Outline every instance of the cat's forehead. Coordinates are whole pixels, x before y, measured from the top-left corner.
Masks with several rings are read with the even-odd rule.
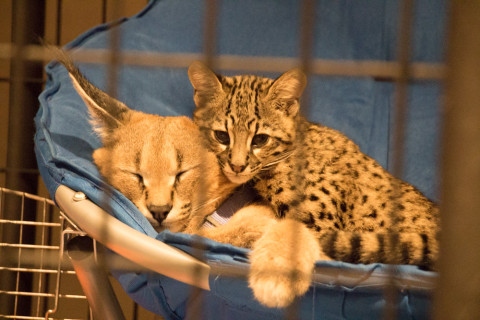
[[[268,78],[250,75],[241,75],[243,76],[225,77],[223,83],[226,92],[225,115],[234,117],[240,120],[249,121],[252,116],[258,116],[259,108],[273,80]]]
[[[222,85],[227,92],[231,94],[246,94],[252,92],[262,93],[266,91],[270,86],[274,80],[269,78],[253,75],[236,75],[238,76],[226,77],[226,76],[221,78]]]

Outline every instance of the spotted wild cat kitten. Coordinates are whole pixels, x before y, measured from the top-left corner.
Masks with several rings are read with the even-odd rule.
[[[306,77],[300,69],[290,70],[275,80],[262,77],[247,75],[229,77],[217,75],[200,62],[194,62],[187,71],[194,90],[195,107],[194,120],[208,140],[210,149],[216,153],[218,161],[224,173],[232,182],[239,183],[251,182],[262,197],[270,203],[279,218],[292,218],[303,222],[315,233],[324,252],[332,259],[355,263],[371,263],[375,262],[418,265],[427,269],[433,268],[438,256],[438,245],[439,219],[437,206],[412,186],[392,176],[374,160],[361,152],[355,143],[338,131],[306,120],[299,113],[299,99],[306,84]]]
[[[237,210],[228,223],[215,228],[202,228],[206,219],[237,187],[239,183],[229,181],[222,172],[214,153],[208,151],[198,127],[188,117],[163,117],[136,111],[97,88],[82,75],[66,53],[55,48],[49,48],[67,69],[74,88],[87,106],[94,130],[100,137],[102,145],[92,153],[93,160],[104,179],[131,200],[157,230],[167,228],[171,231],[197,234],[221,242],[253,249],[249,257],[251,264],[248,280],[255,296],[262,304],[272,307],[284,307],[291,303],[296,296],[302,295],[308,290],[315,261],[324,257],[317,240],[313,234],[304,224],[292,219],[277,219],[270,206],[259,203],[249,203]],[[271,278],[271,253],[283,268]],[[290,274],[295,274],[295,284],[291,282]],[[295,230],[295,237],[288,236],[291,230]]]

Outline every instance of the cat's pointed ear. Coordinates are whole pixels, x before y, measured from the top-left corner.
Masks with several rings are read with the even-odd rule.
[[[91,122],[95,131],[102,139],[104,143],[110,135],[112,131],[121,126],[129,120],[131,110],[127,106],[96,87],[84,77],[78,68],[74,65],[73,61],[70,57],[68,52],[53,46],[47,46],[47,48],[55,57],[67,70],[72,81],[75,89],[87,106],[91,117]]]
[[[91,117],[91,122],[94,130],[101,138],[104,142],[113,131],[126,123],[129,119],[129,112],[131,111],[126,105],[110,96],[94,86],[83,77],[79,77],[69,72],[69,75],[73,83],[75,89],[87,106]]]
[[[223,93],[222,85],[218,78],[216,74],[200,61],[194,61],[190,66],[188,70],[188,75],[191,83],[194,89],[194,101],[197,107],[198,108],[204,106],[206,101],[210,101],[216,98],[219,94]]]
[[[284,106],[287,109],[283,111],[285,111],[289,114],[296,114],[299,108],[299,104],[298,102],[305,88],[307,81],[306,77],[304,73],[300,68],[296,68],[286,72],[279,77],[274,82],[271,86],[268,92],[267,98],[271,100],[277,100],[285,102],[278,105]]]

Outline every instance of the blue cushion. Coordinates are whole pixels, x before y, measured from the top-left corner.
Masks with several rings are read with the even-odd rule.
[[[90,199],[136,230],[187,251],[191,250],[192,236],[167,232],[157,233],[129,200],[103,183],[91,157],[92,151],[101,146],[98,138],[91,130],[85,105],[75,92],[64,67],[51,62],[46,68],[48,79],[45,89],[39,98],[40,106],[36,119],[35,150],[41,174],[52,197],[60,184],[85,192]],[[363,151],[376,159],[386,168],[390,168],[393,156],[392,148],[394,88],[393,84],[366,77],[355,78],[314,76],[309,79],[310,87],[309,118],[342,131],[358,143]],[[395,58],[397,11],[397,0],[345,1],[317,1],[314,52],[314,57],[329,59],[391,60]],[[297,57],[299,45],[299,1],[253,0],[224,0],[219,7],[217,50],[220,54],[259,56]],[[204,2],[199,0],[159,0],[150,2],[142,12],[115,25],[121,32],[121,48],[129,50],[194,53],[202,53]],[[403,177],[433,199],[437,198],[437,184],[440,84],[433,81],[412,83],[409,87],[409,105]],[[328,319],[381,318],[385,303],[379,282],[367,282],[386,271],[384,264],[354,265],[337,262],[318,262],[317,266],[357,271],[365,275],[364,279],[356,286],[341,286],[319,280],[299,302],[301,318],[319,317]],[[121,66],[118,79],[118,98],[134,109],[161,115],[191,115],[194,107],[192,96],[193,90],[188,80],[186,69]],[[245,280],[213,275],[210,279],[212,290],[204,294],[202,311],[207,318],[238,319],[270,319],[284,316],[284,310],[267,309],[254,300]],[[123,273],[115,273],[129,295],[144,307],[169,319],[179,319],[184,316],[190,287],[160,275]],[[442,62],[446,1],[416,1],[415,27],[412,56],[417,62]],[[418,285],[400,292],[399,312],[401,318],[425,318],[429,313],[431,295],[419,281]],[[209,261],[247,269],[247,250],[206,240],[204,255]],[[76,49],[109,47],[109,25],[101,25],[81,35],[67,46]],[[106,68],[100,64],[79,64],[82,72],[99,88],[106,89]],[[434,273],[422,271],[413,266],[398,266],[397,270],[404,278],[435,277]],[[112,192],[111,198],[106,196],[106,189]]]

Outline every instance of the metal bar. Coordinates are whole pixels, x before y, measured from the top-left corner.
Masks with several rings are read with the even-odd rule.
[[[218,0],[205,0],[204,25],[204,36],[203,40],[204,48],[203,47],[204,61],[209,68],[214,69],[215,65],[216,43],[217,21],[218,13]]]
[[[7,319],[24,320],[45,320],[45,318],[43,317],[25,316],[3,316],[3,318]],[[76,319],[64,318],[61,320],[85,320],[83,319]],[[51,319],[50,317],[49,319]]]
[[[57,45],[60,45],[61,43],[61,37],[62,13],[62,8],[63,0],[57,0],[57,8],[56,27],[56,31],[55,40]]]
[[[0,219],[0,224],[10,224],[21,225],[40,226],[55,227],[59,227],[62,225],[58,223],[41,222],[29,221],[24,221],[16,220],[18,221],[13,221],[2,219]]]
[[[217,36],[218,0],[204,0],[203,41],[203,58],[205,65],[211,69],[216,69],[216,62],[215,58],[216,54]],[[203,291],[197,287],[192,287],[188,299],[185,319],[203,319],[202,309],[203,297]],[[202,241],[199,237],[196,237],[192,245],[193,249],[192,256],[203,263],[205,259],[203,255],[204,249],[204,245]],[[207,195],[202,190],[206,190],[204,178],[199,180],[200,199],[206,199]],[[192,277],[197,281],[201,281],[202,275],[202,270],[200,266],[197,266],[193,271]]]
[[[55,204],[52,200],[48,199],[46,199],[43,197],[38,196],[34,194],[18,191],[13,190],[6,188],[0,188],[0,192],[7,194],[10,194],[38,201],[44,201],[44,200],[49,204],[53,206],[55,206]]]
[[[0,243],[0,247],[11,248],[16,248],[21,249],[25,248],[30,249],[39,249],[54,250],[58,250],[59,246],[38,245],[32,244],[20,244],[4,243]]]
[[[410,59],[412,46],[411,41],[413,33],[413,26],[414,0],[404,0],[399,3],[401,7],[397,32],[397,59],[399,67],[399,71],[398,76],[395,80],[394,105],[394,127],[392,147],[393,157],[389,157],[391,161],[392,174],[398,178],[402,177],[404,165],[405,137],[406,118],[408,105],[408,86],[411,80],[411,72]],[[389,266],[389,280],[384,292],[385,300],[384,319],[395,320],[398,315],[399,288],[395,280],[395,275],[396,271],[394,266]],[[401,191],[397,185],[393,191],[390,200],[395,203],[399,201]],[[390,217],[391,221],[396,221],[397,212],[395,204],[390,213]]]
[[[479,274],[480,264],[480,184],[480,38],[477,33],[480,28],[480,2],[475,0],[450,1],[450,13],[447,49],[447,75],[445,85],[445,103],[443,113],[444,120],[443,129],[441,217],[440,267],[439,288],[434,300],[434,319],[480,319],[480,279]]]
[[[93,240],[85,236],[79,236],[70,240],[67,245],[67,250],[77,275],[77,277],[86,295],[91,309],[95,317],[99,319],[114,320],[120,320],[125,319],[118,301],[116,297],[105,270],[102,266],[97,265],[93,249]]]
[[[314,32],[316,9],[315,0],[303,0],[300,5],[300,19],[299,56],[301,67],[308,80],[311,73],[313,62],[313,56]],[[303,93],[300,104],[300,112],[304,117],[308,118],[311,103],[309,85],[307,81],[307,85]],[[303,186],[296,188],[295,195],[296,199],[300,199],[305,195],[304,182],[305,178],[301,171],[297,171],[294,178],[294,182],[296,186]],[[305,148],[304,143],[300,143],[297,148],[297,152],[294,160],[297,167],[305,168],[306,163]],[[285,315],[286,319],[297,319],[299,314],[299,300],[297,297],[288,307],[285,311]],[[291,251],[291,260],[296,261],[299,253],[298,248],[294,247]],[[303,142],[305,138],[305,132],[302,130],[297,130],[297,136],[299,140]],[[289,275],[290,280],[293,284],[297,279],[297,275],[291,272]],[[289,230],[292,234],[291,237],[294,237],[296,230]]]
[[[24,268],[26,267],[20,268],[14,268],[4,267],[0,267],[0,270],[4,270],[18,272],[22,272],[41,273],[56,274],[57,272],[57,270],[52,269],[48,269],[28,268]],[[75,274],[75,272],[73,271],[62,271],[64,270],[60,271],[63,274]]]
[[[316,75],[333,76],[372,77],[391,81],[399,77],[401,68],[399,63],[394,61],[347,60],[312,59],[311,73]],[[224,70],[260,72],[283,72],[288,69],[301,65],[298,58],[241,56],[233,55],[216,55],[212,61],[216,68]],[[153,67],[186,68],[195,60],[200,60],[204,59],[204,54],[145,52],[131,50],[125,50],[118,54],[123,65],[134,65],[138,67]],[[415,62],[410,64],[410,73],[411,79],[420,80],[440,80],[444,78],[445,69],[444,64]],[[85,49],[75,52],[72,56],[75,61],[87,63],[107,63],[109,52],[104,49]],[[48,50],[41,46],[26,46],[24,50],[25,59],[33,61],[43,61],[47,62],[55,58]],[[11,58],[15,51],[15,47],[10,44],[0,43],[0,58]]]
[[[9,96],[8,135],[7,160],[6,167],[16,169],[6,171],[5,183],[8,188],[36,193],[38,180],[36,175],[21,173],[23,169],[37,170],[33,145],[34,125],[32,120],[37,110],[38,96],[42,90],[41,83],[43,72],[41,63],[37,61],[26,61],[22,51],[27,45],[38,44],[38,38],[43,37],[45,13],[45,0],[18,0],[12,2],[12,40],[14,49],[11,53],[10,88]],[[35,208],[32,203],[20,203],[17,198],[7,197],[5,198],[3,219],[16,220],[21,207],[22,216],[25,213],[25,220],[35,220]],[[30,314],[31,306],[31,299],[13,299],[9,296],[0,295],[0,314]],[[35,239],[34,232],[23,232],[23,226],[18,227],[2,228],[1,242],[8,243],[18,242],[22,243],[33,243]],[[6,290],[19,289],[23,291],[31,291],[32,285],[32,274],[16,274],[16,278],[1,275],[3,286]],[[0,245],[0,257],[5,254],[4,247]],[[31,83],[31,79],[39,79],[38,83]],[[21,236],[20,241],[18,241],[19,227]],[[17,252],[21,255],[21,249]]]
[[[312,53],[314,42],[314,32],[316,9],[315,0],[303,0],[301,5],[300,44],[300,50],[299,55],[302,68],[307,77],[307,79],[312,72],[313,66],[313,51]],[[305,116],[309,115],[310,103],[309,86],[308,84],[304,91],[301,109]]]
[[[58,308],[58,304],[60,293],[60,289],[59,291],[61,280],[61,262],[63,258],[63,255],[65,247],[65,239],[66,235],[70,234],[71,230],[69,229],[65,230],[65,220],[61,218],[61,221],[63,225],[63,230],[61,234],[60,241],[60,249],[59,254],[57,258],[57,270],[55,286],[54,302],[54,306],[50,309],[47,310],[45,314],[45,319],[48,319],[50,314],[53,314],[57,312]]]
[[[13,296],[20,296],[37,297],[54,298],[56,294],[52,293],[37,293],[29,291],[24,292],[22,291],[0,291],[0,293]],[[59,298],[80,299],[86,299],[86,297],[82,295],[61,294],[59,294]]]

